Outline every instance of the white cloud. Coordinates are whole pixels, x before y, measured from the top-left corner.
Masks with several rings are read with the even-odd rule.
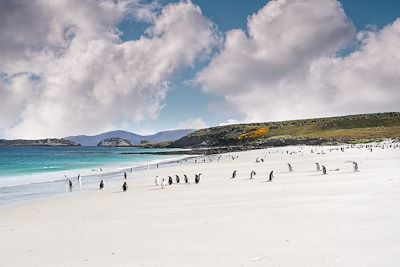
[[[219,123],[219,126],[224,126],[228,125],[239,124],[240,122],[235,119],[228,119],[227,121]]]
[[[8,138],[38,138],[86,133],[88,134],[110,129],[127,121],[138,122],[147,119],[154,119],[158,116],[168,89],[168,81],[172,74],[183,67],[192,65],[200,58],[210,54],[217,39],[213,24],[204,18],[199,8],[190,2],[184,2],[168,5],[155,14],[153,5],[144,5],[138,0],[114,1],[109,0],[95,1],[61,0],[56,2],[41,0],[32,1],[6,1],[0,10],[0,29],[2,33],[0,40],[0,96],[2,98],[0,128]],[[126,15],[153,23],[140,39],[124,42],[119,38],[118,24]]]
[[[177,128],[178,129],[198,129],[207,128],[207,126],[205,122],[200,118],[193,118],[189,119],[180,123]]]
[[[262,9],[248,19],[248,34],[240,30],[227,31],[223,49],[199,75],[196,80],[200,83],[204,91],[222,95],[224,99],[223,105],[246,116],[246,121],[266,121],[353,113],[397,110],[400,97],[398,86],[400,82],[400,52],[397,47],[400,42],[400,20],[380,31],[363,32],[358,34],[358,38],[361,42],[359,50],[341,58],[335,54],[356,40],[355,28],[343,10],[341,4],[334,0],[277,0],[268,2]]]

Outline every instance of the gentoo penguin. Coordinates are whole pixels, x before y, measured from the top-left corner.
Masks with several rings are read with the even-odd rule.
[[[128,187],[127,183],[125,181],[122,186],[122,189],[124,192],[127,191]]]
[[[273,175],[273,171],[271,171],[269,175],[269,179],[268,182],[271,182],[274,176]]]
[[[316,167],[316,171],[318,172],[321,171],[319,163],[315,163]]]
[[[78,182],[80,187],[82,186],[82,183],[80,174],[78,174],[77,179]]]
[[[101,180],[99,186],[99,187],[101,191],[104,187],[104,182],[105,181]]]
[[[73,185],[71,180],[68,180],[69,190],[72,191],[72,189]]]
[[[168,176],[168,181],[169,185],[172,185],[173,184],[173,180],[171,176]]]
[[[195,182],[197,185],[200,181],[201,172],[200,174],[196,174],[195,177]]]
[[[158,186],[160,185],[158,176],[156,176],[155,181],[155,185]]]
[[[179,183],[180,181],[180,179],[178,175],[175,175],[176,179],[176,183]]]
[[[322,166],[322,171],[324,175],[327,174],[326,168],[323,164]]]
[[[186,184],[189,184],[189,182],[188,178],[186,174],[184,174],[184,180]]]
[[[352,162],[353,164],[353,170],[354,172],[358,172],[359,171],[358,168],[358,164],[356,162]]]
[[[252,171],[250,175],[250,179],[253,179],[253,176],[257,174],[256,173],[255,171]]]
[[[162,189],[165,189],[166,187],[166,182],[164,177],[161,184]]]
[[[126,181],[127,177],[127,174],[124,170],[124,178]]]
[[[64,175],[65,177],[64,181],[65,185],[66,192],[69,188],[69,185],[68,180],[69,180],[66,175]]]
[[[290,163],[288,163],[288,168],[289,172],[293,172],[293,171],[292,167]]]
[[[232,179],[236,178],[236,174],[237,170],[234,170],[234,171],[231,178]]]

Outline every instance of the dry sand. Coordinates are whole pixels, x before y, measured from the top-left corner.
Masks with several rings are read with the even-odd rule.
[[[311,147],[285,147],[287,148],[257,150],[229,154],[239,157],[235,160],[222,154],[221,160],[207,163],[179,164],[173,167],[141,172],[128,179],[129,189],[126,193],[121,192],[122,181],[117,183],[106,183],[104,190],[68,194],[36,201],[0,207],[0,266],[400,266],[400,148],[374,148],[372,153],[365,148],[349,148],[343,152],[336,150],[329,152],[330,147],[313,147],[315,153],[310,153]],[[163,190],[154,186],[154,176],[166,177],[185,173],[190,177],[191,185],[174,184]],[[324,164],[329,172],[327,176],[315,171],[315,161]],[[193,184],[194,174],[202,172],[201,184]],[[360,172],[355,173],[349,160],[358,161]],[[270,183],[265,180],[272,169],[275,173],[275,179]],[[248,179],[252,170],[258,172],[254,180]],[[290,161],[295,172],[288,172],[287,165]],[[236,168],[237,179],[229,179]],[[263,158],[265,162],[255,163],[256,157]]]

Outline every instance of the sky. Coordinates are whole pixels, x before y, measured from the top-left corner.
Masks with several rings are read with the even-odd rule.
[[[400,95],[400,2],[395,0],[340,0],[217,0],[174,1],[170,0],[100,0],[96,1],[62,0],[57,1],[35,0],[29,1],[3,0],[0,9],[0,138],[36,138],[59,137],[82,134],[95,134],[119,128],[144,135],[165,130],[185,128],[201,128],[227,124],[295,119],[377,112],[399,111]]]

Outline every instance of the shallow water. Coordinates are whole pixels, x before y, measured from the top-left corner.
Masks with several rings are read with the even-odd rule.
[[[121,154],[126,152],[165,151],[169,149],[114,148],[88,147],[0,147],[0,204],[10,203],[58,194],[68,192],[65,187],[65,177],[69,178],[73,183],[73,191],[91,190],[97,188],[100,180],[110,181],[123,178],[122,171],[128,168],[128,176],[131,177],[135,176],[129,173],[130,168],[134,168],[134,172],[147,168],[147,164],[154,164],[151,166],[156,167],[155,162],[166,162],[180,158],[183,156],[128,154]],[[82,178],[82,186],[80,186],[77,180],[78,173]]]

